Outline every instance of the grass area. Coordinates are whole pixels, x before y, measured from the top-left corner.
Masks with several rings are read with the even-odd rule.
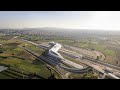
[[[39,54],[40,55],[45,51],[33,45],[19,40],[11,39],[13,36],[3,36],[1,37],[0,38],[0,44],[3,44],[3,47],[0,47],[0,52],[1,50],[0,57],[0,63],[2,64],[9,65],[11,67],[19,69],[19,70],[22,69],[25,71],[23,72],[33,72],[38,74],[46,78],[50,76],[50,72],[46,67],[45,65],[40,62],[36,61],[34,57],[31,55],[25,52],[20,48],[18,47],[19,45],[22,46],[26,45],[26,49],[27,48]],[[105,45],[101,44],[97,44],[90,42],[87,40],[79,40],[79,41],[67,39],[68,38],[58,38],[54,37],[45,39],[45,38],[40,36],[36,36],[32,35],[33,36],[29,36],[25,35],[27,36],[23,36],[23,38],[27,38],[28,40],[35,41],[44,41],[48,42],[53,41],[60,43],[69,45],[77,47],[79,47],[87,49],[94,49],[101,52],[105,55],[108,56],[113,56],[111,57],[115,56],[115,54],[114,50],[112,50],[106,47]],[[77,63],[79,62],[73,59],[74,58],[64,57],[67,59],[75,62]],[[79,78],[83,76],[82,74],[78,75],[75,75],[76,78]],[[86,78],[92,78],[90,74],[88,74],[87,73]],[[5,76],[3,75],[3,73],[1,77]],[[32,63],[35,62],[37,63]]]
[[[112,50],[105,50],[104,53],[111,56],[115,56],[115,52]]]
[[[115,56],[115,54],[114,50],[111,50],[107,48],[107,46],[99,44],[100,45],[96,44],[78,44],[77,48],[78,47],[79,47],[87,49],[93,49],[101,52],[107,56],[111,55],[109,56]]]
[[[53,70],[52,69],[52,73],[54,73],[54,77],[56,78],[53,79],[61,79],[61,76]]]
[[[0,62],[2,64],[8,65],[14,67],[23,69],[24,71],[28,71],[34,73],[36,73],[46,78],[50,76],[50,72],[43,63],[43,65],[36,65],[29,63],[26,62],[20,59],[16,58],[15,58],[10,57],[6,59],[1,61]]]
[[[30,49],[31,49],[31,50],[36,52],[40,55],[45,51],[39,48],[34,45],[30,44],[29,44],[25,47]]]
[[[96,50],[101,51],[103,51],[106,47],[102,45],[92,45],[90,46]]]
[[[0,73],[0,79],[13,79],[13,78],[3,74],[4,73]]]
[[[107,48],[106,46],[102,45],[95,45],[92,47],[96,50],[101,52],[107,56],[115,56],[115,51]]]
[[[21,45],[25,45],[26,43],[22,41],[11,39],[12,40],[7,39],[9,40],[0,40],[0,43],[4,45],[3,46],[0,50],[1,50],[0,57],[0,64],[6,65],[14,68],[19,69],[17,70],[23,69],[24,72],[28,72],[35,73],[41,76],[41,77],[48,78],[51,74],[51,72],[47,69],[46,65],[40,62],[40,61],[36,63],[32,63],[37,61],[35,59],[32,55],[30,55],[22,50],[22,49],[17,46]],[[36,46],[27,43],[28,45],[27,47],[32,50],[38,53],[38,54],[42,54],[43,50],[42,49],[36,48]],[[5,75],[1,74],[0,78],[1,78]],[[8,78],[7,75],[6,78]]]
[[[17,58],[8,57],[8,58],[1,61],[0,62],[2,64],[13,66],[17,64],[21,63],[21,60]]]
[[[6,42],[6,40],[4,40],[0,39],[0,44],[5,44]]]
[[[68,77],[71,79],[97,79],[98,75],[97,73],[93,73],[92,71],[89,71],[85,73],[76,74],[72,74]]]
[[[32,41],[44,40],[44,38],[40,36],[34,35],[28,36],[30,35],[21,35],[20,38],[25,39]]]
[[[86,44],[80,44],[80,47],[83,48],[87,48],[89,46]]]
[[[71,79],[83,79],[81,78],[85,75],[83,74],[72,74],[68,77]]]
[[[0,56],[6,56],[10,57],[8,56],[13,56],[28,60],[31,60],[32,62],[33,56],[30,55],[25,53],[22,49],[17,46],[27,44],[24,42],[22,42],[18,40],[9,40],[7,41],[6,42],[3,46],[4,47],[0,49],[1,53],[0,52]],[[43,50],[39,48],[37,48],[33,45],[32,44],[28,44],[28,46],[27,47],[32,50],[36,52],[40,55],[42,54]]]
[[[44,51],[44,50],[39,48],[36,46],[32,44],[25,42],[27,43],[23,43],[18,46],[23,46],[39,54],[40,56]]]

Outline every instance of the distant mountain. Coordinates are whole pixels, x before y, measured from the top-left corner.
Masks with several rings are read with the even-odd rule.
[[[51,27],[39,27],[35,28],[29,28],[15,29],[0,29],[1,30],[7,30],[5,31],[12,30],[19,30],[26,31],[26,30],[32,33],[48,33],[46,34],[50,33],[53,34],[57,34],[61,35],[59,34],[63,35],[76,36],[76,37],[81,36],[83,36],[92,35],[90,36],[94,35],[92,36],[97,35],[95,36],[100,35],[115,35],[113,34],[118,35],[120,35],[120,31],[112,31],[98,30],[92,29],[94,30],[90,29],[73,29],[65,28]]]

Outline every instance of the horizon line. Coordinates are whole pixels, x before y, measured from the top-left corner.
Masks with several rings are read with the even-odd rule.
[[[71,28],[59,27],[24,27],[20,28],[0,28],[1,29],[28,29],[26,28],[30,29],[35,28],[33,29],[38,28],[52,28],[65,29],[67,30],[68,29],[81,30],[92,30],[101,31],[99,30],[106,31],[116,31],[120,30],[120,29],[113,29],[115,30],[107,29],[93,29],[89,28],[91,29],[85,28]]]

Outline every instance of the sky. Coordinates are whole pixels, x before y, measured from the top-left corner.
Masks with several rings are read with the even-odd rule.
[[[93,29],[100,30],[98,29],[107,30],[119,30],[120,32],[120,11],[0,11],[0,28],[30,28],[47,27],[53,27],[64,28],[81,29]]]

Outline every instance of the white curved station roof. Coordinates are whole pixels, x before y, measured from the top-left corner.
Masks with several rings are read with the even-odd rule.
[[[57,43],[55,43],[55,45],[49,50],[55,51],[53,52],[58,52],[58,50],[63,46]]]

